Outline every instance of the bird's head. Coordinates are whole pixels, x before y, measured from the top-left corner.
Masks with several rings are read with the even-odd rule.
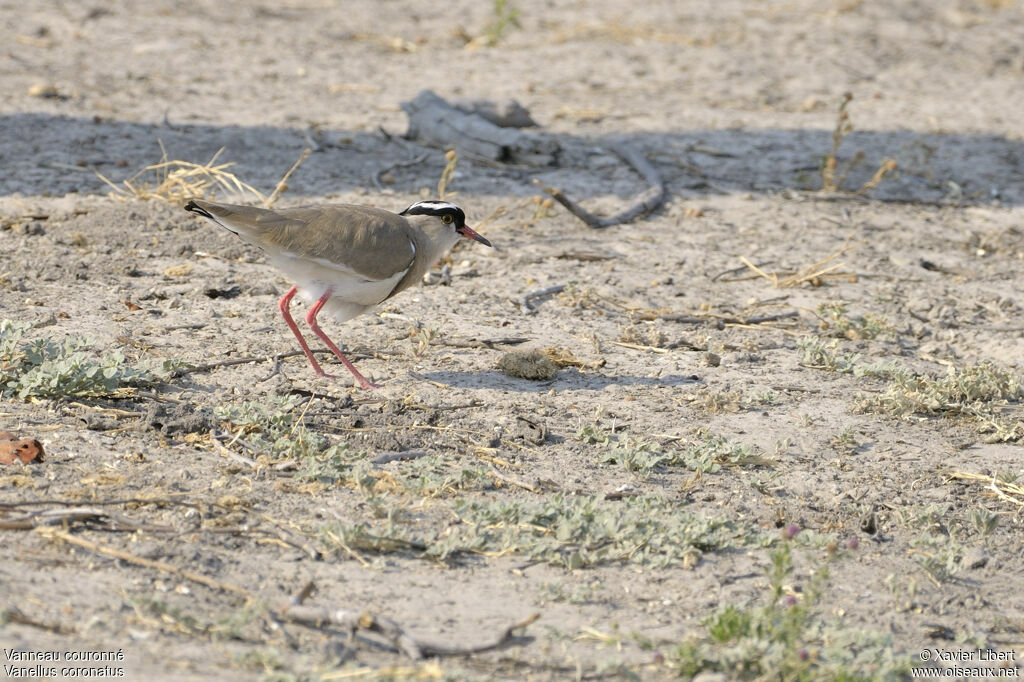
[[[421,223],[426,229],[428,224],[431,232],[449,233],[457,239],[461,238],[472,239],[490,247],[492,243],[465,224],[465,212],[457,206],[449,202],[438,200],[426,200],[414,203],[399,214],[406,217],[419,216],[426,216],[429,223]]]

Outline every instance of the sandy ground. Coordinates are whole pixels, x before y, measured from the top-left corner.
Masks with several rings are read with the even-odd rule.
[[[1024,473],[1020,400],[990,404],[1006,440],[973,416],[867,409],[864,402],[889,396],[887,378],[849,369],[891,363],[930,378],[989,361],[1019,378],[1024,367],[1024,142],[1024,7],[1011,1],[633,3],[514,0],[520,22],[491,47],[465,48],[494,17],[492,2],[175,2],[1,3],[0,114],[1,317],[35,324],[30,338],[87,335],[97,355],[118,349],[133,362],[169,360],[197,370],[107,398],[9,399],[0,405],[0,428],[43,441],[45,461],[0,470],[0,522],[70,505],[99,507],[128,525],[93,515],[38,529],[0,530],[0,644],[7,650],[122,651],[128,680],[337,679],[341,673],[515,679],[676,676],[680,643],[706,640],[705,619],[725,604],[748,609],[767,600],[769,558],[789,525],[801,528],[786,591],[809,602],[810,571],[841,547],[805,635],[808,679],[836,675],[830,645],[873,658],[847,668],[869,678],[917,661],[920,649],[1024,655],[1021,501],[987,495],[985,482],[949,477],[954,471],[1005,478]],[[327,328],[385,388],[371,393],[315,377],[302,357],[272,358],[297,349],[274,304],[287,285],[255,250],[165,202],[115,199],[97,172],[117,183],[162,157],[204,163],[218,151],[237,176],[268,194],[310,141],[317,148],[292,177],[279,205],[336,201],[400,209],[435,190],[444,152],[393,139],[407,128],[399,104],[426,87],[449,98],[519,100],[563,150],[555,167],[513,167],[460,158],[452,197],[496,247],[461,244],[451,256],[451,283],[407,291],[371,315]],[[692,547],[661,530],[615,555],[592,545],[593,565],[574,568],[571,539],[545,554],[494,541],[438,556],[471,525],[466,507],[568,508],[590,497],[605,520],[652,499],[669,512],[719,520],[731,530]],[[273,614],[310,579],[317,585],[307,604],[385,615],[425,640],[472,645],[537,612],[541,617],[496,651],[417,664],[383,646],[276,620]],[[276,469],[257,432],[224,415],[244,404],[281,405],[293,407],[289,439],[305,434],[350,447],[336,477]],[[559,207],[538,212],[536,179],[564,190],[598,213],[614,212],[644,187],[609,149],[624,141],[644,152],[665,179],[670,198],[658,212],[631,224],[593,231]],[[582,362],[541,383],[505,376],[495,366],[511,347],[479,342],[516,337],[524,349],[567,348]],[[838,149],[843,189],[858,189],[890,157],[899,168],[865,196],[818,192],[840,100],[847,91],[854,130]],[[717,436],[750,455],[702,468],[685,457]],[[368,467],[363,459],[399,451],[424,451],[429,457]],[[383,543],[341,531],[361,524],[375,537],[417,538],[421,544]],[[522,310],[519,297],[557,284],[567,288]],[[375,174],[425,152],[423,163],[395,167],[381,190]],[[508,515],[473,532],[522,528]],[[628,455],[663,457],[657,466],[624,465]],[[821,359],[858,355],[843,372]],[[809,338],[825,345],[827,358],[806,353]]]

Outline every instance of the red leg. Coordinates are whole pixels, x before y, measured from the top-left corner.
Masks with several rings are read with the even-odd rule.
[[[302,349],[312,366],[317,376],[329,376],[322,369],[314,357],[296,324],[290,314],[289,309],[291,301],[297,291],[297,287],[293,286],[279,301],[279,309],[284,319],[297,339]]]
[[[317,322],[317,316],[327,301],[332,292],[328,291],[319,299],[307,313],[305,317],[307,323],[314,332],[328,347],[338,358],[354,376],[363,389],[375,389],[380,387],[373,384],[364,378],[356,368],[345,356],[340,350],[320,328]]]

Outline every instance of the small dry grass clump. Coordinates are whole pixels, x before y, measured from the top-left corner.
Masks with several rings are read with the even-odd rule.
[[[545,356],[559,368],[570,367],[574,367],[582,369],[596,369],[604,366],[606,362],[604,358],[600,358],[596,360],[588,361],[581,360],[577,358],[571,349],[563,347],[546,347],[542,352]]]
[[[692,404],[697,408],[712,414],[719,414],[739,412],[742,408],[743,396],[738,392],[727,392],[711,390],[705,390],[698,393],[693,399]]]
[[[265,208],[270,208],[288,188],[287,181],[312,152],[310,148],[305,149],[298,159],[284,175],[270,195],[265,195],[227,170],[235,163],[215,163],[225,148],[220,148],[206,164],[169,159],[161,141],[162,156],[159,162],[145,167],[118,185],[97,172],[98,177],[112,188],[111,196],[123,200],[137,199],[148,200],[155,199],[174,204],[181,204],[187,200],[198,198],[211,198],[219,189],[241,197],[251,196]]]
[[[157,199],[177,204],[192,198],[202,198],[217,188],[244,194],[251,194],[262,203],[267,198],[253,187],[241,181],[232,173],[226,170],[235,163],[215,163],[224,149],[218,150],[206,165],[178,160],[169,160],[161,142],[162,155],[160,161],[143,168],[119,185],[97,173],[101,179],[112,188],[111,196],[124,200],[131,199]]]
[[[658,348],[666,347],[669,342],[669,337],[664,331],[650,324],[633,324],[622,329],[618,340],[622,342]]]
[[[507,376],[539,381],[551,380],[556,374],[559,368],[549,357],[539,350],[516,350],[509,352],[502,356],[497,365]]]
[[[839,107],[836,124],[832,136],[832,148],[823,158],[821,173],[822,179],[822,192],[831,193],[843,193],[857,195],[863,195],[877,187],[884,178],[897,170],[899,164],[893,159],[887,158],[882,161],[871,178],[855,190],[844,189],[842,185],[850,171],[864,161],[864,153],[859,151],[845,169],[840,169],[838,158],[838,151],[845,137],[854,130],[847,109],[853,98],[852,94],[845,93]]]

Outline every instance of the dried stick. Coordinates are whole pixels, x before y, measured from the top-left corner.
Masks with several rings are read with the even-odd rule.
[[[490,471],[486,475],[513,486],[519,487],[534,493],[540,493],[543,491],[536,486],[506,475],[499,472],[496,468],[492,466]]]
[[[800,312],[794,310],[774,315],[749,318],[745,319],[729,316],[714,315],[702,316],[690,316],[672,313],[658,315],[657,319],[688,324],[698,324],[706,322],[715,322],[723,324],[742,325],[754,325],[798,317]]]
[[[397,168],[407,167],[420,164],[430,156],[428,151],[414,158],[408,160],[396,162],[380,169],[373,176],[373,181],[378,190],[382,190],[383,186],[381,178],[386,173]]]
[[[531,340],[526,337],[500,337],[502,338],[484,339],[452,339],[448,338],[440,339],[431,343],[431,345],[438,345],[459,348],[492,348],[497,345],[518,345]]]
[[[171,378],[179,378],[185,375],[196,373],[205,373],[219,368],[251,363],[260,363],[272,360],[280,360],[303,355],[304,351],[294,351],[286,353],[256,357],[239,358],[188,368],[181,368],[172,372]],[[310,352],[323,354],[332,353],[327,349],[314,349]]]
[[[560,293],[565,289],[567,285],[562,284],[548,287],[527,293],[519,297],[515,302],[519,305],[521,310],[526,314],[532,314],[537,311],[530,303],[531,300],[548,296]]]
[[[303,151],[298,159],[288,171],[284,175],[275,188],[270,196],[265,199],[263,207],[270,208],[278,200],[280,196],[288,187],[287,180],[308,157],[312,150],[307,147]]]
[[[605,217],[596,216],[571,199],[558,189],[546,186],[535,179],[534,182],[572,213],[591,228],[600,229],[628,222],[654,211],[664,203],[666,196],[664,183],[656,168],[651,164],[641,152],[624,143],[615,143],[610,148],[641,176],[648,185],[648,189],[636,196],[629,206],[614,215]]]
[[[203,575],[179,568],[165,562],[146,559],[127,552],[93,542],[60,530],[46,528],[42,528],[38,531],[48,538],[59,539],[92,552],[181,577],[217,590],[235,593],[250,599],[252,595],[246,590],[227,583],[221,582]]]
[[[0,624],[9,623],[14,623],[34,627],[54,633],[59,634],[78,634],[77,629],[57,623],[47,623],[30,617],[25,615],[15,607],[12,607],[0,612]]]
[[[538,619],[540,614],[534,614],[523,621],[512,625],[487,642],[475,645],[449,645],[419,641],[393,620],[366,612],[358,612],[324,607],[304,606],[294,598],[281,611],[282,618],[289,621],[312,627],[334,626],[345,630],[352,635],[358,630],[365,630],[381,635],[402,654],[413,660],[419,660],[427,656],[456,656],[480,653],[501,647],[510,640],[514,631],[527,626]],[[305,598],[312,589],[307,585],[297,597]]]
[[[0,520],[0,530],[29,530],[43,527],[90,521],[96,522],[101,525],[103,530],[114,531],[127,531],[132,532],[140,530],[152,532],[172,532],[176,529],[168,526],[140,524],[97,508],[85,507],[74,507],[67,509],[51,509],[30,513],[14,518]]]

